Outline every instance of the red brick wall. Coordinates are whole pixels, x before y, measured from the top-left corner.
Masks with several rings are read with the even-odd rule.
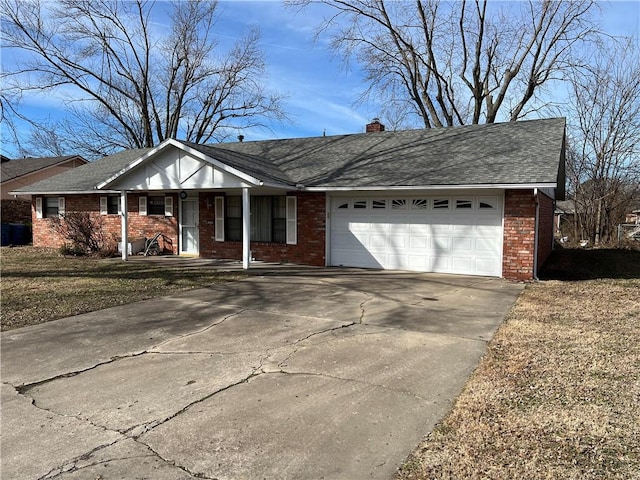
[[[164,244],[164,248],[177,255],[178,241],[177,196],[173,194],[174,216],[169,217],[154,215],[140,216],[138,212],[139,204],[138,199],[140,194],[129,194],[127,198],[128,206],[128,232],[129,238],[137,238],[141,237],[152,238],[156,233],[161,232],[166,236],[168,241]],[[114,248],[121,235],[121,218],[118,214],[106,215],[100,215],[100,197],[106,195],[93,194],[65,195],[65,212],[90,212],[103,226],[108,247]],[[48,218],[36,219],[35,196],[32,202],[33,240],[33,246],[57,248],[67,243],[52,227],[52,219]]]
[[[538,270],[542,267],[552,252],[554,239],[554,200],[540,192],[538,196],[539,204],[538,242]]]
[[[532,280],[535,276],[534,268],[536,203],[533,190],[506,190],[505,195],[503,269],[503,276],[508,279],[517,280]],[[539,270],[552,252],[553,245],[554,219],[554,201],[539,191],[538,198],[539,205],[538,236],[538,247],[537,264]]]
[[[251,242],[250,248],[253,258],[260,261],[296,263],[317,266],[325,266],[326,216],[326,199],[324,193],[291,192],[288,194],[297,196],[297,244],[293,245],[258,242]],[[199,207],[200,215],[200,253],[201,257],[242,260],[242,242],[215,242],[215,225],[214,204],[215,192],[200,193]]]
[[[534,257],[535,245],[534,241],[535,225],[535,214],[536,208],[533,190],[505,190],[503,263],[502,272],[503,277],[512,280],[530,280],[534,278]]]
[[[17,199],[2,199],[0,202],[0,216],[2,223],[27,223],[31,222],[31,211],[30,207],[31,203],[29,200]]]

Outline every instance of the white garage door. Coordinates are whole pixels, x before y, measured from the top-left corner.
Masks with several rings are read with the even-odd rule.
[[[501,276],[502,250],[502,195],[488,196],[431,196],[413,197],[393,196],[367,197],[335,197],[331,199],[330,236],[330,264],[334,266],[346,266],[494,276]]]

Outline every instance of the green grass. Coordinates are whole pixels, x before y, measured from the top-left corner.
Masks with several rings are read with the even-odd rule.
[[[55,250],[26,247],[11,248],[5,246],[0,250],[1,272],[2,280],[0,286],[1,327],[2,331],[41,323],[56,319],[109,307],[133,302],[189,289],[204,287],[238,278],[239,274],[223,273],[205,268],[169,267],[137,262],[122,262],[115,259],[104,259],[85,257],[63,257]]]

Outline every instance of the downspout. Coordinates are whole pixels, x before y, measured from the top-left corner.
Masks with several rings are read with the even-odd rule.
[[[535,212],[535,219],[534,242],[534,247],[533,270],[533,278],[536,282],[539,280],[538,275],[538,266],[539,232],[539,222],[540,206],[538,188],[534,188],[534,198],[536,207]]]

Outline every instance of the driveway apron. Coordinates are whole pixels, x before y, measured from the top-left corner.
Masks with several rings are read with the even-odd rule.
[[[347,269],[312,269],[263,271],[239,281],[103,310],[1,334],[2,415],[1,478],[112,479],[389,479],[414,447],[444,416],[485,351],[488,342],[524,286],[493,278]]]

